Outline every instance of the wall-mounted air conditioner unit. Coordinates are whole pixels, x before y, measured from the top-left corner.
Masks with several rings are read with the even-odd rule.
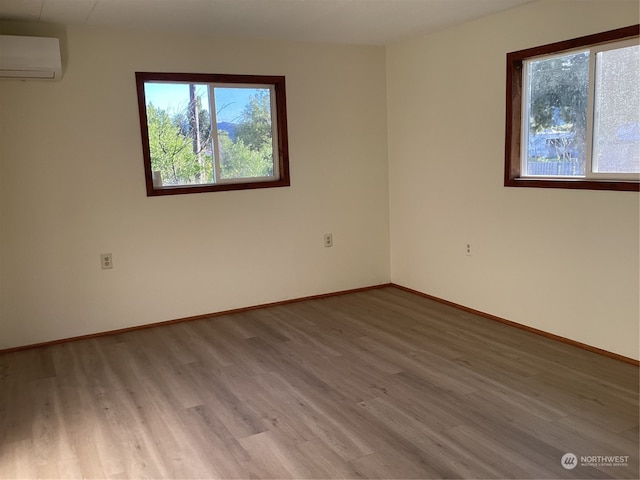
[[[43,79],[60,80],[62,72],[59,40],[55,38],[0,35],[0,78],[29,79]]]

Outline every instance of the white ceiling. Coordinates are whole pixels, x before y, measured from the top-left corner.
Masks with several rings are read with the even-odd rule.
[[[78,25],[201,33],[228,36],[302,41],[382,45],[430,32],[523,4],[533,0],[0,0],[0,19]]]

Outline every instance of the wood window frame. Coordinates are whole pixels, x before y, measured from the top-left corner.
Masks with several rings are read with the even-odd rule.
[[[505,157],[504,186],[550,188],[631,191],[640,191],[640,182],[632,180],[626,181],[602,180],[579,178],[564,178],[554,179],[548,178],[537,179],[521,176],[522,97],[524,80],[523,75],[523,62],[535,57],[568,51],[585,47],[591,47],[601,44],[608,43],[640,36],[640,24],[622,28],[513,52],[507,54],[506,77],[506,112]]]
[[[290,186],[286,97],[285,77],[270,75],[246,75],[224,74],[148,72],[135,72],[143,156],[144,168],[147,196],[173,195],[223,191],[284,187]],[[275,93],[275,114],[276,120],[277,150],[274,154],[274,169],[279,173],[274,180],[262,181],[239,180],[238,182],[228,181],[221,183],[199,184],[156,187],[153,182],[145,92],[145,82],[152,82],[214,84],[261,85],[272,87]]]

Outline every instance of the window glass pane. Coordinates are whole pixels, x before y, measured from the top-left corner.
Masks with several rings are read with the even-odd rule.
[[[265,177],[274,177],[274,156],[272,128],[271,89],[267,88],[243,87],[215,87],[214,91],[218,132],[218,140],[220,152],[220,179],[231,179]]]
[[[584,176],[585,172],[589,55],[588,50],[564,55],[528,61],[528,76],[526,85],[525,110],[528,114],[525,120],[524,130],[528,133],[525,138],[524,159],[522,170],[526,176]]]
[[[154,187],[200,184],[213,183],[213,163],[208,86],[204,84],[166,83],[144,83],[145,92],[148,134]]]
[[[640,45],[599,52],[596,56],[596,74],[594,111],[593,170],[599,173],[640,173]]]

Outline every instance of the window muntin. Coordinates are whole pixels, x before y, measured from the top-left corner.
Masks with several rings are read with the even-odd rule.
[[[612,31],[507,54],[507,102],[505,178],[505,186],[522,186],[627,190],[640,190],[640,97],[637,79],[640,72],[638,37],[638,25]]]
[[[147,195],[159,195],[280,186],[289,186],[289,180],[284,77],[231,75],[143,73],[136,73]]]

